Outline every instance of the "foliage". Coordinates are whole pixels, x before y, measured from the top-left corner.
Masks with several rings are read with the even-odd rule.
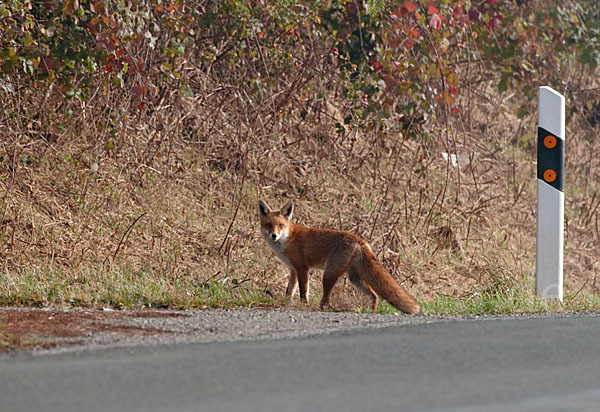
[[[11,0],[0,5],[0,64],[5,92],[13,90],[16,85],[57,83],[65,97],[89,100],[101,89],[106,96],[108,87],[123,89],[139,100],[138,109],[144,108],[143,100],[158,96],[161,76],[179,79],[188,59],[200,59],[205,70],[228,70],[250,74],[249,93],[278,94],[282,79],[292,82],[292,88],[275,100],[272,109],[277,112],[290,103],[295,93],[305,99],[328,91],[335,94],[344,111],[344,124],[339,127],[340,134],[357,128],[376,127],[394,111],[403,114],[407,122],[427,123],[441,116],[460,114],[460,95],[469,82],[478,81],[471,74],[476,65],[481,78],[495,72],[498,91],[521,90],[531,99],[538,83],[558,84],[575,46],[578,60],[594,68],[600,61],[598,38],[600,27],[600,6],[594,1],[576,1],[535,5],[526,0],[470,3],[463,0],[446,0],[439,2],[399,1],[369,1],[364,4],[354,1],[281,0],[268,2],[242,0],[204,1],[193,5],[184,1],[149,0],[132,2],[121,0],[80,1],[75,0],[42,2],[27,0]],[[181,90],[189,94],[193,91],[181,84]],[[325,84],[317,78],[324,75]]]

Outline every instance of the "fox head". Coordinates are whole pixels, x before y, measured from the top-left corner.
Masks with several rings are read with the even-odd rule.
[[[285,243],[289,233],[289,229],[293,212],[293,206],[292,202],[288,202],[280,211],[272,211],[268,205],[261,201],[259,201],[258,208],[261,225],[261,234],[267,241]]]

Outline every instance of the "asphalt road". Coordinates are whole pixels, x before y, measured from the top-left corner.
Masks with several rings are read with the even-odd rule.
[[[103,349],[41,356],[26,354],[0,359],[0,411],[304,411],[600,411],[600,316],[591,315],[567,317],[563,315],[537,318],[524,317],[445,321],[375,330],[362,330],[308,338],[241,342],[167,345]]]

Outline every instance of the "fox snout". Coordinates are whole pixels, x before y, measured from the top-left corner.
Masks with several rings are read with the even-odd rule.
[[[268,230],[265,229],[264,231],[264,235],[268,238],[273,241],[279,241],[282,235],[282,232],[278,233],[272,232]]]

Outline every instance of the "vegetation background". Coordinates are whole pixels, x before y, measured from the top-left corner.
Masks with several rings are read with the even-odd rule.
[[[282,298],[288,273],[259,238],[257,212],[258,198],[277,208],[291,198],[296,204],[296,220],[307,225],[344,229],[363,236],[402,285],[420,300],[428,313],[488,313],[548,310],[598,310],[599,157],[595,156],[600,108],[597,67],[600,60],[600,4],[593,0],[481,0],[477,1],[297,0],[140,0],[58,1],[8,0],[0,8],[0,304],[194,308],[239,306],[306,307]],[[535,250],[537,87],[547,84],[566,96],[567,110],[565,214],[566,220],[565,273],[566,297],[564,304],[544,302],[533,297]],[[342,310],[363,310],[367,307],[352,287],[341,281],[332,304]],[[314,295],[319,293],[320,275],[312,275]],[[307,309],[317,309],[315,296]]]

